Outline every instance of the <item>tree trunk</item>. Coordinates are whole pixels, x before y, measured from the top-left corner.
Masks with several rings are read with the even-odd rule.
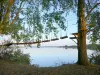
[[[78,64],[83,65],[89,65],[87,54],[86,45],[86,24],[85,17],[84,4],[84,0],[78,0],[78,13],[77,11],[78,15],[77,13],[78,17],[78,31],[79,35],[78,40]]]

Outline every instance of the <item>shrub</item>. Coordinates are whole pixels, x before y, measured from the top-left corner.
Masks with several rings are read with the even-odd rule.
[[[95,52],[97,53],[93,53],[90,58],[89,61],[90,59],[90,63],[96,64],[100,65],[100,52]]]
[[[15,62],[19,64],[30,64],[30,58],[29,54],[23,54],[23,52],[17,47],[19,46],[13,46],[15,47],[11,46],[13,47],[3,46],[1,47],[0,48],[0,59],[2,60],[6,60]]]

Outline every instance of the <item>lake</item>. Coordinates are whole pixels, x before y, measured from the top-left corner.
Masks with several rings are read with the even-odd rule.
[[[43,47],[39,48],[35,47],[30,48],[30,47],[26,48],[22,48],[20,49],[24,52],[22,53],[29,53],[31,57],[31,64],[34,64],[39,66],[40,67],[51,67],[52,66],[53,67],[58,66],[64,64],[71,64],[77,62],[78,58],[78,53],[77,49],[68,48],[68,49],[63,48],[51,47],[53,48]],[[89,56],[95,51],[91,50],[87,50],[88,57]]]

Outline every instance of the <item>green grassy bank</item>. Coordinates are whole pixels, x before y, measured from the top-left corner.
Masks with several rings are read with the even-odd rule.
[[[14,62],[9,62],[9,63],[4,61],[0,61],[0,75],[100,75],[100,65],[85,66],[76,65],[72,64],[74,65],[64,65],[57,67],[41,67],[41,68],[29,65],[20,64],[12,63]]]

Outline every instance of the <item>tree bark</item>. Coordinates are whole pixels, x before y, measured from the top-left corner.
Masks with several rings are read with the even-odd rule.
[[[85,17],[85,13],[84,9],[85,11],[84,4],[84,0],[78,0],[78,10],[77,14],[78,18],[78,31],[79,35],[78,40],[78,64],[83,65],[89,65],[87,53],[86,46],[86,24]]]

